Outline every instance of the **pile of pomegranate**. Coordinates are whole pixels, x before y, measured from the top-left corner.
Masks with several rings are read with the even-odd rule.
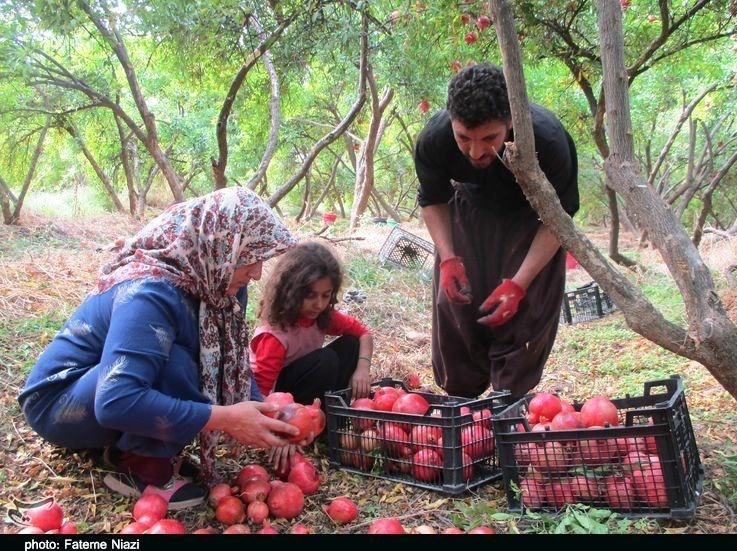
[[[607,396],[599,395],[588,399],[578,411],[569,403],[552,394],[543,392],[535,395],[529,403],[526,415],[527,425],[520,423],[515,428],[515,432],[527,432],[529,425],[531,432],[545,432],[550,435],[549,439],[514,444],[514,455],[520,474],[520,499],[527,508],[536,509],[544,507],[561,508],[568,504],[581,502],[622,511],[638,508],[664,508],[669,506],[663,474],[654,436],[612,438],[596,435],[598,430],[620,426],[620,410]],[[569,441],[557,431],[580,431]]]
[[[491,412],[488,408],[473,411],[467,406],[461,407],[458,422],[460,440],[444,446],[442,425],[430,419],[441,415],[439,408],[431,406],[421,393],[406,392],[403,388],[391,386],[380,386],[374,389],[371,397],[355,399],[351,404],[351,408],[364,411],[375,411],[406,415],[407,421],[394,416],[392,421],[371,418],[361,413],[346,420],[338,431],[339,443],[338,456],[341,464],[370,473],[380,459],[385,472],[391,475],[402,475],[404,479],[430,483],[443,483],[444,454],[448,451],[460,447],[462,479],[467,482],[472,480],[476,466],[485,462],[494,455],[494,441],[491,426]]]

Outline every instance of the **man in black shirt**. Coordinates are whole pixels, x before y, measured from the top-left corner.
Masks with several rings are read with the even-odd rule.
[[[449,83],[447,109],[434,115],[420,134],[415,151],[415,165],[420,184],[418,197],[425,222],[436,247],[434,282],[432,360],[436,382],[450,394],[469,397],[478,396],[491,385],[496,390],[510,390],[518,398],[537,385],[556,336],[565,279],[565,254],[554,234],[541,223],[512,174],[501,160],[505,142],[513,140],[512,119],[503,72],[499,67],[484,62],[461,70]],[[539,165],[555,189],[563,208],[572,216],[579,208],[576,146],[554,114],[540,106],[530,105]]]

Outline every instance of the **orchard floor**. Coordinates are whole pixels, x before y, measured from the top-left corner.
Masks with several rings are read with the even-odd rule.
[[[102,484],[102,473],[85,453],[72,453],[47,444],[31,431],[22,417],[16,399],[29,368],[63,322],[89,290],[98,267],[108,257],[103,246],[118,237],[130,235],[141,224],[115,215],[88,221],[49,219],[28,213],[19,227],[0,226],[0,350],[2,357],[2,372],[0,463],[3,467],[0,506],[7,512],[14,500],[32,502],[52,494],[82,533],[114,533],[130,522],[133,501],[110,493]],[[689,521],[637,521],[626,529],[636,533],[679,533],[702,534],[736,533],[737,458],[734,401],[702,366],[668,354],[625,328],[622,314],[616,313],[585,325],[563,326],[539,389],[556,391],[571,398],[584,398],[595,391],[618,397],[627,388],[638,388],[658,369],[638,364],[637,358],[662,364],[673,373],[680,373],[686,382],[689,407],[705,472],[704,486],[694,518]],[[506,512],[506,498],[501,482],[492,482],[455,497],[378,478],[365,477],[330,468],[324,445],[314,445],[306,452],[323,473],[324,481],[317,493],[307,497],[304,511],[296,521],[273,521],[272,526],[284,533],[296,522],[310,526],[315,533],[365,533],[375,518],[396,516],[407,528],[428,524],[438,531],[453,525],[466,529],[479,524],[493,525],[498,532],[529,532],[550,530],[550,523],[517,517],[500,520],[492,514]],[[404,378],[412,371],[418,372],[424,385],[433,387],[430,360],[430,311],[421,307],[429,301],[429,284],[411,285],[399,278],[397,285],[369,295],[365,303],[353,306],[355,315],[370,319],[376,335],[375,375]],[[337,231],[332,235],[336,249],[347,263],[357,258],[374,260],[391,228],[369,224],[357,231],[352,240],[338,241]],[[337,496],[348,496],[359,505],[359,518],[346,526],[335,526],[321,508]],[[172,514],[191,530],[209,525],[222,529],[208,504]],[[267,463],[263,452],[253,451],[237,459],[222,456],[220,468],[225,477],[232,476],[247,462]],[[586,360],[575,354],[586,330],[588,336],[613,330],[622,340],[593,341],[593,348],[585,350]],[[737,294],[730,292],[722,297],[733,318],[737,321]],[[573,284],[587,281],[585,272],[578,270],[570,274]],[[0,530],[5,534],[19,530],[6,518]],[[427,239],[427,233],[415,225],[402,226]],[[294,228],[305,236],[315,228]],[[622,364],[622,358],[633,358],[634,366]],[[603,231],[594,237],[606,239]]]

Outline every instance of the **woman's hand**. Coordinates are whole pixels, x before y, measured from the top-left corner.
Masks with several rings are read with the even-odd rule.
[[[281,447],[289,445],[288,438],[299,434],[299,429],[285,422],[264,415],[264,413],[272,413],[278,411],[279,407],[275,404],[248,401],[226,406],[213,406],[210,420],[205,426],[205,430],[223,430],[240,442],[254,448],[268,448]]]

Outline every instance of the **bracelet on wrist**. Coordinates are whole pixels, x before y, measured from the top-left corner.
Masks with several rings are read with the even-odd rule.
[[[359,356],[358,358],[359,362],[361,360],[366,360],[370,365],[371,363],[371,359],[369,357],[363,356]]]

